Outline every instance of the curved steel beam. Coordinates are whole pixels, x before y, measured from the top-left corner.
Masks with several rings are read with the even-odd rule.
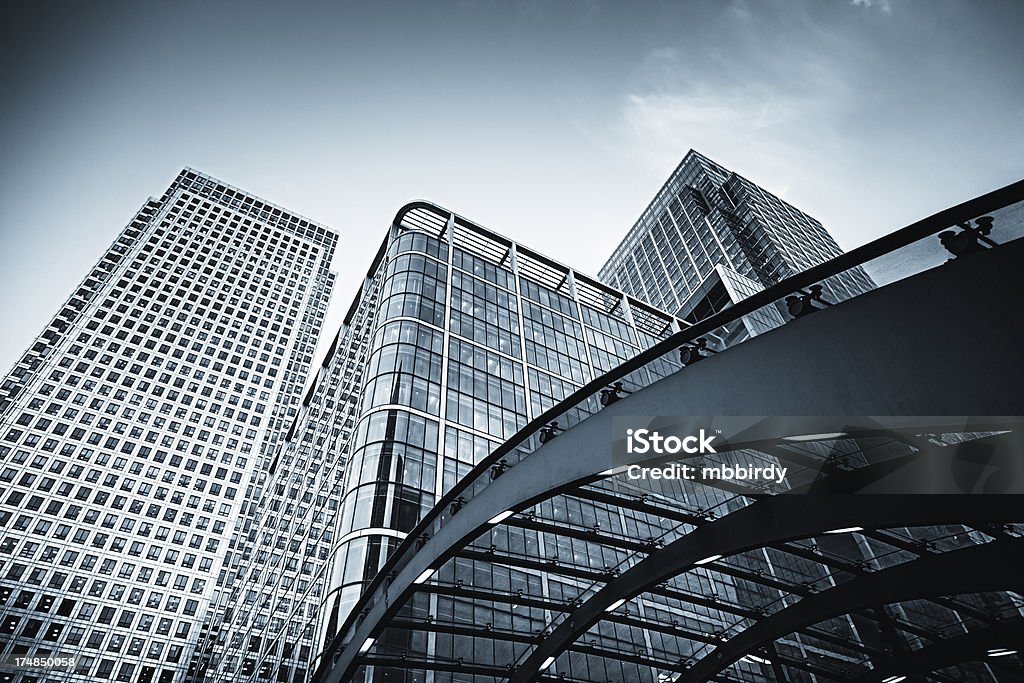
[[[1019,496],[952,496],[936,495],[869,496],[808,496],[769,497],[697,529],[650,555],[607,584],[564,620],[529,656],[510,679],[510,683],[522,683],[533,680],[549,657],[556,657],[603,617],[606,610],[618,600],[631,598],[696,566],[699,561],[715,556],[725,557],[756,548],[818,535],[831,530],[856,526],[867,529],[900,526],[927,526],[947,524],[981,525],[1019,521],[1024,517],[1024,506]],[[797,604],[819,598],[811,596]],[[834,588],[824,593],[833,594]]]
[[[678,456],[635,454],[626,462],[624,437],[614,444],[608,441],[612,418],[641,414],[655,415],[666,405],[671,405],[676,391],[670,378],[615,403],[574,427],[571,433],[549,441],[531,455],[480,491],[413,555],[393,579],[375,589],[379,597],[359,618],[358,623],[346,627],[328,648],[314,680],[331,683],[347,680],[353,669],[359,646],[376,635],[416,588],[414,581],[427,570],[438,568],[461,548],[486,532],[490,518],[505,510],[519,511],[601,477],[604,472],[630,464],[648,464],[679,459]],[[714,443],[720,452],[755,447],[760,443],[779,441],[781,431],[792,435],[846,433],[852,438],[862,433],[873,435],[895,432],[915,434],[948,431],[994,431],[1020,425],[1019,417],[989,417],[983,422],[960,417],[883,417],[861,418],[817,416],[774,418],[726,416],[677,418],[670,427],[679,433],[715,429],[721,432]],[[332,653],[337,656],[329,670],[327,659]],[[351,634],[347,640],[341,640],[346,632]]]
[[[457,483],[417,525],[408,539],[372,582],[346,621],[339,633],[325,649],[325,654],[337,651],[358,623],[361,617],[377,599],[385,581],[398,567],[402,558],[431,530],[442,512],[469,487],[477,483],[482,476],[511,449],[528,439],[550,420],[557,419],[567,410],[564,406],[575,406],[595,396],[600,389],[695,339],[777,300],[786,295],[843,271],[897,250],[946,228],[1019,201],[1024,194],[1024,180],[930,216],[867,245],[859,247],[828,262],[812,268],[739,302],[728,310],[714,315],[665,339],[611,371],[587,384],[559,405],[536,417],[511,439],[482,460],[467,477]],[[979,414],[1020,411],[989,407],[970,411]],[[418,202],[402,208],[396,217],[396,221],[415,206],[437,206]],[[914,410],[904,406],[895,413],[938,412],[933,410]],[[848,414],[862,414],[879,410],[870,408],[865,410],[839,410]],[[320,679],[325,673],[323,664],[313,678]],[[980,388],[975,400],[979,400],[989,392]],[[1012,380],[1003,379],[1003,385],[1015,386]],[[727,409],[719,412],[737,409],[733,400]],[[962,395],[958,395],[958,406],[964,406]],[[880,405],[870,400],[865,405]],[[984,402],[986,406],[1002,405]],[[688,375],[692,375],[693,369],[687,368]],[[735,399],[735,392],[730,392],[730,398]]]
[[[823,620],[869,606],[926,598],[941,595],[1024,589],[1024,575],[1019,570],[1024,557],[1024,539],[1014,539],[995,542],[919,559],[852,580],[799,602],[752,626],[711,652],[678,679],[675,683],[696,683],[710,680],[721,671],[747,653],[790,633]]]
[[[985,660],[989,650],[996,648],[1019,649],[1024,640],[1024,619],[1018,618],[1011,621],[1002,623],[949,638],[941,639],[914,651],[877,661],[873,670],[853,679],[851,683],[878,683],[887,678],[902,675],[925,674],[942,668],[972,661]],[[991,666],[999,669],[999,682],[1004,683],[1024,683],[1024,675],[1002,666],[1004,658],[992,658],[985,662]],[[1015,658],[1020,661],[1020,654]]]

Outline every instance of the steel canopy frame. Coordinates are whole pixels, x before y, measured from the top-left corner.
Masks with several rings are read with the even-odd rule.
[[[719,555],[726,557],[743,551],[796,539],[811,537],[839,528],[858,526],[866,529],[899,526],[929,526],[945,524],[987,525],[1017,521],[1024,517],[1020,496],[967,496],[956,498],[940,495],[848,496],[811,496],[778,496],[766,498],[696,530],[649,556],[606,585],[560,624],[531,654],[510,678],[510,683],[523,683],[535,679],[548,657],[555,657],[607,614],[606,609],[619,600],[631,598],[694,567],[702,559]],[[847,585],[870,586],[860,582],[894,570],[921,562],[915,560],[888,570],[856,578],[835,588],[802,599],[796,606],[820,600]],[[1024,559],[1024,545],[1013,545],[1018,569]],[[825,619],[828,615],[785,631],[783,635]],[[954,587],[933,594],[967,592]],[[723,663],[723,668],[731,662],[718,658],[719,648],[714,661]],[[774,620],[788,608],[758,623]],[[836,614],[844,614],[860,607],[853,606]],[[999,585],[996,590],[1006,589],[1008,585]],[[930,561],[942,556],[923,558]],[[909,592],[901,599],[910,599]]]
[[[873,670],[853,679],[851,683],[878,683],[889,677],[926,673],[965,662],[985,659],[991,649],[1001,647],[1010,650],[1017,649],[1024,640],[1024,618],[1018,618],[986,628],[939,640],[912,652],[892,656],[879,661]],[[989,666],[1000,668],[999,674],[1001,683],[1024,683],[1024,675],[1001,668],[1002,659],[996,658],[987,660]]]
[[[1024,575],[1019,571],[1024,556],[1024,539],[1015,539],[1010,541],[997,541],[908,562],[851,581],[801,601],[752,626],[715,650],[682,675],[675,683],[696,683],[709,680],[745,654],[800,628],[861,608],[941,595],[1024,589]]]
[[[735,540],[741,527],[755,528],[743,521],[748,518],[757,526],[781,514],[793,527],[778,523],[774,530],[761,526],[756,533],[748,532],[743,545],[733,544],[731,552],[696,554],[691,563],[713,554],[728,554],[797,538],[805,538],[837,528],[852,526],[877,527],[928,525],[947,523],[999,523],[1020,521],[1022,505],[1006,503],[1017,497],[1007,496],[995,506],[984,498],[958,497],[956,506],[945,496],[771,496],[692,532],[675,544],[692,536],[710,527],[727,530],[714,535]],[[571,446],[572,438],[551,441],[472,499],[436,536],[428,541],[389,585],[387,605],[379,603],[365,615],[352,642],[361,642],[377,634],[418,587],[412,581],[428,568],[438,568],[487,530],[489,521],[497,511],[524,508],[597,479],[596,468],[605,466],[591,454]],[[884,433],[905,440],[898,432],[964,431],[964,421],[942,416],[938,418],[878,418],[864,432],[873,435]],[[734,444],[738,450],[767,440],[755,420],[732,417],[734,431],[752,440]],[[352,646],[347,648],[325,681],[342,681],[355,665],[358,654]],[[829,418],[804,418],[803,429],[825,431],[850,428]],[[990,422],[970,426],[979,431],[997,429],[1017,420],[992,418]],[[578,429],[599,427],[600,418],[582,422]],[[552,477],[551,464],[560,462],[559,477]],[[808,513],[808,501],[819,500],[814,513]],[[890,498],[895,500],[886,506],[871,505]],[[842,498],[850,502],[845,505],[836,505]],[[762,514],[749,512],[756,507]],[[734,518],[745,513],[738,523]],[[855,475],[857,470],[842,473]],[[969,509],[977,516],[966,515]]]
[[[395,567],[425,538],[443,511],[469,486],[481,476],[506,453],[525,440],[547,422],[560,416],[567,406],[573,406],[595,395],[602,388],[706,333],[832,275],[849,269],[935,234],[939,231],[1017,202],[1024,198],[1024,180],[1009,185],[946,209],[790,278],[740,302],[728,310],[710,317],[673,335],[617,368],[587,384],[559,405],[553,407],[526,425],[516,436],[483,460],[460,482],[421,520],[371,583],[331,643],[326,646],[324,658],[313,677],[318,680],[328,673],[324,670],[332,666],[328,661],[330,654],[339,650],[347,635],[357,628],[368,610],[366,604],[372,600],[378,602],[390,592],[384,578],[392,575]],[[416,202],[401,208],[392,224],[399,225],[408,211],[420,206],[434,206],[426,202]]]

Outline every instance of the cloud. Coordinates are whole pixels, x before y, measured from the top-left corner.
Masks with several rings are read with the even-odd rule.
[[[855,6],[863,7],[868,9],[872,8],[876,8],[884,14],[892,14],[892,7],[889,0],[851,0],[851,4]]]
[[[789,175],[789,169],[800,168],[812,139],[818,138],[819,132],[803,128],[802,104],[793,98],[779,97],[756,88],[751,88],[725,96],[717,96],[709,94],[628,96],[623,113],[626,135],[641,158],[639,163],[652,170],[669,168],[691,147],[724,161],[744,159],[746,167],[757,167],[780,179],[773,189],[781,194],[790,181],[781,178]],[[808,136],[806,145],[800,142],[800,133]]]
[[[799,119],[801,106],[791,98],[781,98],[768,92],[750,89],[741,93],[725,96],[702,94],[678,95],[659,94],[643,96],[628,94],[624,115],[626,119],[634,129],[657,133],[694,128],[726,128],[739,133],[752,132],[789,125]]]
[[[771,189],[780,194],[795,181],[812,159],[835,158],[841,143],[835,127],[851,97],[848,84],[830,64],[807,58],[793,47],[786,55],[787,72],[782,75],[767,71],[754,75],[734,70],[729,63],[710,63],[694,68],[677,52],[666,48],[649,52],[637,85],[625,95],[621,107],[621,141],[645,173],[662,173],[673,166],[687,149],[694,148],[726,164],[735,163],[738,171],[772,180]]]
[[[632,147],[644,165],[664,168],[689,147],[738,159],[758,159],[754,165],[783,174],[786,164],[805,162],[809,158],[836,158],[847,124],[857,114],[862,112],[861,72],[872,62],[862,52],[863,45],[812,14],[798,9],[782,14],[766,10],[756,23],[743,18],[754,10],[743,1],[731,2],[695,41],[651,46],[639,60],[628,90],[622,96],[620,111],[623,143]],[[766,37],[762,24],[779,29]],[[878,3],[884,0],[861,0]]]

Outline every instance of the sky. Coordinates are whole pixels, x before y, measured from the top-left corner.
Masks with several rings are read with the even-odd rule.
[[[932,213],[1024,177],[1024,3],[940,0],[726,0],[711,2],[489,1],[433,2],[128,2],[81,0],[12,4],[0,29],[0,330],[0,369],[9,369],[146,199],[161,194],[183,166],[190,166],[336,229],[342,234],[327,340],[350,302],[397,209],[412,199],[428,199],[584,272],[595,273],[690,147],[695,148],[821,220],[844,249],[854,247]]]

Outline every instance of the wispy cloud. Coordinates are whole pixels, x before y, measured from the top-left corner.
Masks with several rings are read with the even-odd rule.
[[[633,147],[641,156],[640,163],[653,171],[663,172],[673,164],[685,150],[692,147],[722,159],[745,159],[747,164],[769,165],[782,175],[787,169],[798,168],[799,145],[790,144],[780,132],[797,126],[801,118],[797,102],[762,93],[746,92],[727,97],[707,95],[629,95],[623,113],[627,134]],[[782,192],[784,188],[776,186],[774,190]]]
[[[696,93],[683,95],[658,94],[642,96],[633,94],[628,95],[624,115],[627,121],[636,132],[645,131],[656,134],[696,128],[727,128],[736,132],[757,131],[789,125],[800,119],[802,106],[792,98],[782,98],[756,87],[745,91],[726,96]]]
[[[890,0],[851,0],[851,5],[867,8],[876,8],[880,11],[886,14],[892,14],[892,8]]]
[[[725,58],[704,54],[704,63],[694,63],[694,55],[686,55],[673,48],[652,49],[643,61],[634,90],[625,95],[621,109],[623,137],[644,169],[668,169],[681,153],[691,147],[720,158],[728,164],[729,159],[743,160],[743,167],[776,179],[773,189],[779,193],[793,181],[794,169],[805,167],[808,155],[826,155],[839,144],[833,126],[850,94],[845,83],[827,62],[803,58],[799,48],[789,48],[784,60],[788,72],[781,75],[767,71],[735,70]]]

